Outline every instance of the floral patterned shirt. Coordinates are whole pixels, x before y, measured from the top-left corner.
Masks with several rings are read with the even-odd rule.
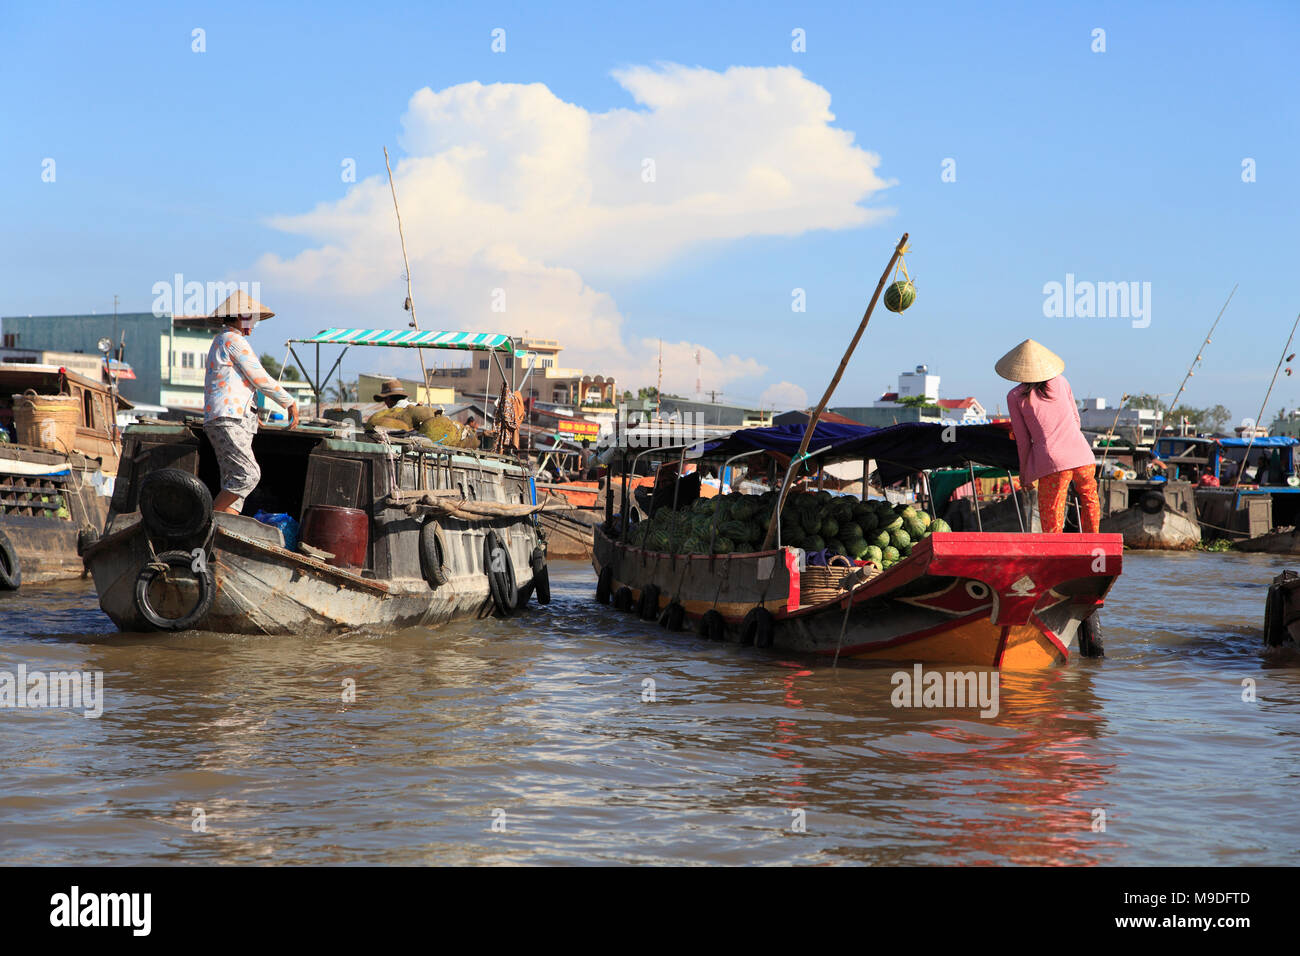
[[[259,392],[284,407],[294,404],[294,399],[270,377],[245,339],[237,330],[226,328],[215,337],[207,357],[205,383],[205,422],[220,418],[243,419],[251,410],[254,393]]]

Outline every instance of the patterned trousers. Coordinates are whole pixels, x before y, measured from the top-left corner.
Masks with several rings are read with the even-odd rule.
[[[219,466],[222,490],[237,495],[234,507],[242,510],[245,499],[257,486],[260,480],[261,472],[252,450],[253,439],[258,429],[258,421],[255,414],[242,419],[230,418],[218,418],[204,424],[204,431],[213,447]]]
[[[1037,483],[1039,515],[1043,533],[1059,533],[1063,530],[1068,489],[1072,481],[1080,501],[1082,516],[1082,533],[1095,533],[1099,532],[1100,508],[1094,465],[1057,472],[1040,478]]]

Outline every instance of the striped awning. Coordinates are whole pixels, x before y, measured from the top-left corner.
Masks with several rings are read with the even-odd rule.
[[[373,329],[326,329],[309,338],[288,340],[311,344],[332,344],[354,346],[374,346],[416,348],[430,348],[512,352],[514,347],[510,337],[503,334],[453,331]]]

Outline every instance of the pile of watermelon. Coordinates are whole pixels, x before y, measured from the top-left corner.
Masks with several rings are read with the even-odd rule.
[[[861,560],[871,560],[886,569],[909,555],[914,543],[936,531],[951,531],[946,523],[908,505],[891,505],[886,501],[858,499],[820,491],[791,494],[783,511],[782,544],[814,552],[824,551]],[[759,495],[735,494],[712,498],[702,498],[679,510],[660,508],[651,519],[632,526],[628,535],[629,544],[650,550],[676,554],[747,553],[760,549],[776,502],[775,491]]]

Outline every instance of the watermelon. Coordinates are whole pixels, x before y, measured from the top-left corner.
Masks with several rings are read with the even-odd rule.
[[[912,540],[918,540],[924,535],[927,526],[917,517],[912,517],[904,520],[904,529]]]
[[[806,510],[801,513],[800,520],[800,524],[804,533],[810,535],[817,534],[820,530],[822,522],[820,516],[814,511]]]
[[[649,550],[656,551],[665,552],[669,550],[670,539],[668,533],[664,530],[658,527],[652,527],[649,532],[645,537],[645,545]]]
[[[878,565],[882,563],[883,559],[883,550],[879,547],[874,545],[870,545],[866,548],[866,552],[862,557],[866,560],[872,561]]]
[[[832,501],[833,497],[829,491],[823,490],[819,490],[814,493],[817,501],[823,505]]]
[[[713,552],[717,554],[724,554],[731,553],[734,549],[734,544],[730,539],[720,536],[714,542]]]
[[[945,520],[936,518],[931,523],[928,530],[932,533],[945,532],[949,532],[952,530]]]
[[[750,535],[749,530],[749,526],[743,521],[733,519],[720,523],[718,527],[718,535],[735,540],[748,540]]]
[[[836,540],[831,540],[827,545],[828,550],[830,550],[832,554],[844,556],[847,556],[847,550],[842,543]]]
[[[916,517],[917,513],[916,509],[909,505],[905,505],[898,510],[898,513],[906,520],[911,519]]]
[[[819,534],[813,534],[805,536],[805,549],[811,551],[820,551],[825,549],[827,545],[824,539]]]
[[[928,528],[932,520],[931,516],[926,511],[918,511],[916,517],[921,524],[923,528]]]
[[[883,562],[887,565],[897,562],[901,557],[901,553],[893,546],[882,549],[882,556]]]
[[[839,532],[839,524],[834,517],[827,517],[821,522],[820,529],[820,533],[823,537],[830,538],[834,538],[838,536]]]
[[[903,518],[900,516],[894,516],[891,520],[883,521],[880,526],[883,531],[893,532],[903,527]]]
[[[884,305],[890,312],[901,313],[914,303],[916,296],[916,291],[913,283],[909,280],[899,280],[887,287],[884,294]]]
[[[882,530],[876,534],[871,543],[882,549],[891,545],[891,536],[889,532]]]
[[[849,521],[839,525],[839,537],[843,540],[848,540],[860,538],[864,536],[863,530],[860,525],[853,521]]]
[[[900,528],[892,532],[891,537],[891,544],[901,552],[910,547],[911,539],[908,533]]]
[[[866,557],[869,547],[864,539],[859,537],[852,539],[844,540],[843,543],[848,555],[856,559],[862,559]]]
[[[878,529],[878,520],[873,508],[857,516],[856,521],[865,536],[869,535]]]

